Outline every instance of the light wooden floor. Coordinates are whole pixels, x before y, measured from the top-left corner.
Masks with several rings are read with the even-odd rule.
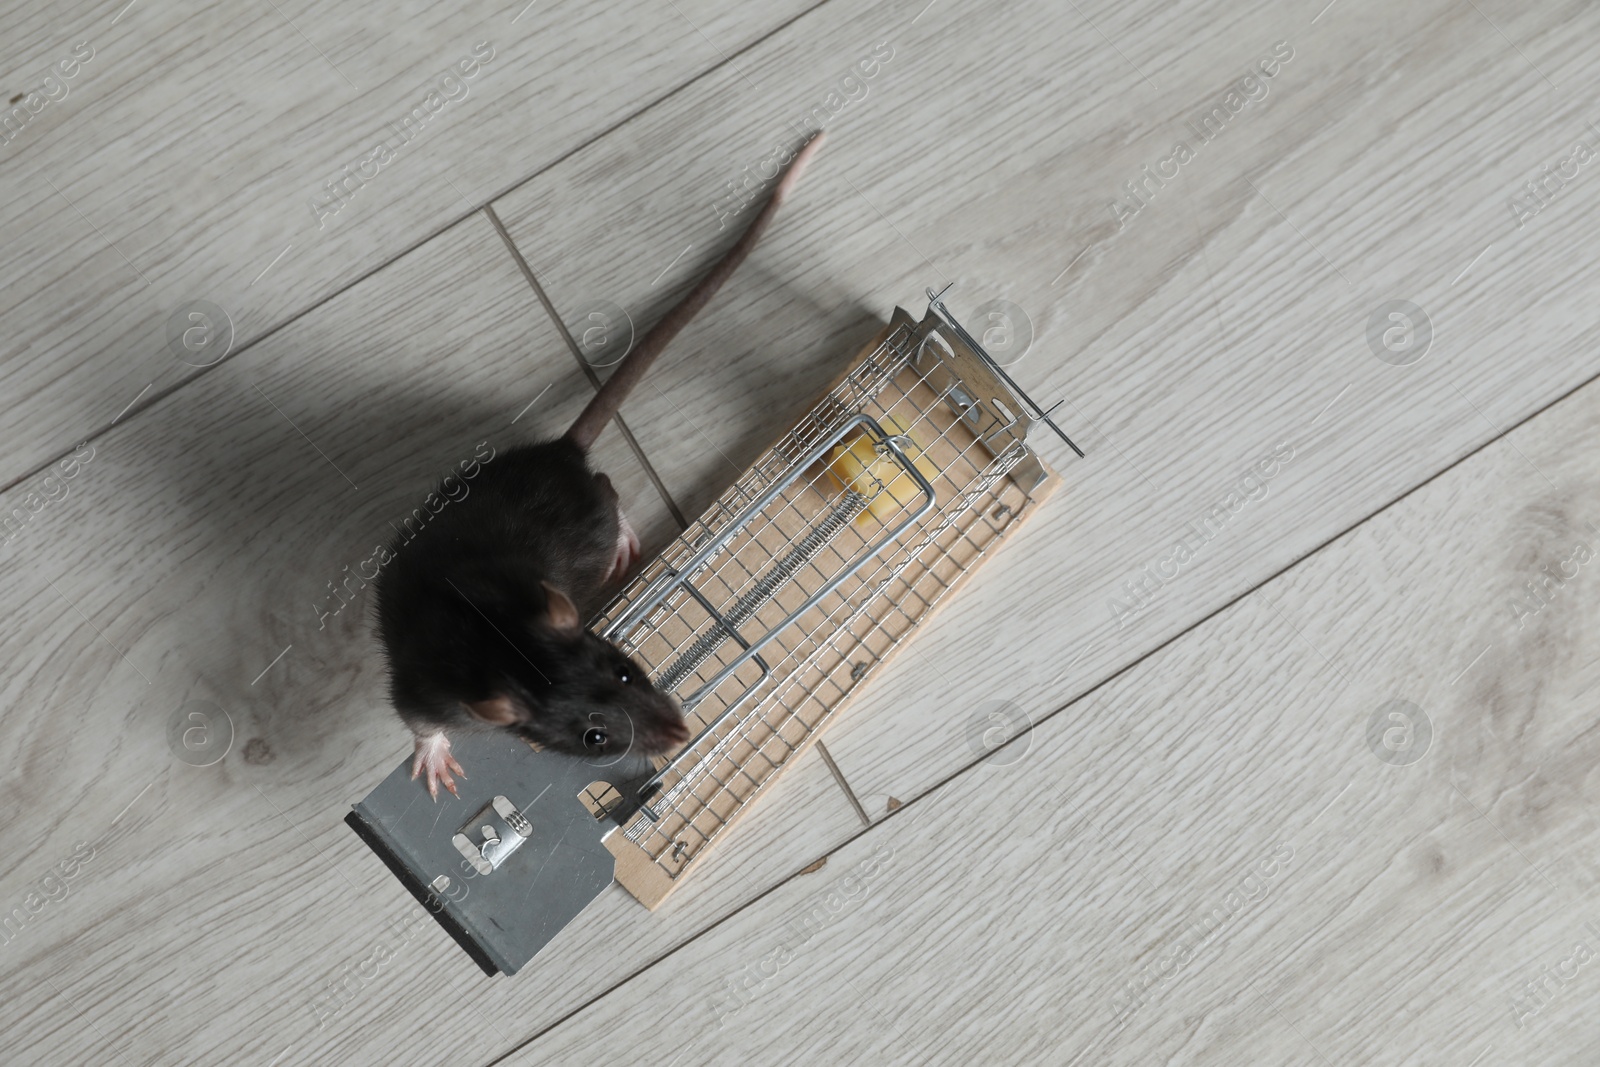
[[[906,0],[718,4],[710,0],[189,7],[11,3],[0,16],[5,98],[24,94],[1,149],[0,515],[20,515],[1,547],[1,911],[27,917],[0,945],[0,1064],[754,1063],[1593,1064],[1600,971],[1600,736],[1590,727],[1600,694],[1600,301],[1600,182],[1586,153],[1600,154],[1600,11],[1580,0],[1297,0],[1293,3]],[[562,336],[603,300],[648,326],[733,237],[726,190],[835,92],[830,143],[762,247],[666,358],[597,450],[649,546],[662,545],[816,395],[892,310],[949,281],[958,314],[1003,297],[1026,311],[1035,340],[1013,372],[1087,449],[1086,460],[1045,443],[1065,485],[825,736],[836,773],[812,750],[655,914],[614,886],[519,976],[486,980],[341,823],[347,808],[405,755],[363,600],[333,615],[328,586],[370,553],[440,472],[474,453],[561,430],[594,386]],[[222,762],[199,769],[173,758],[167,730],[192,700],[225,707],[236,733]],[[440,85],[456,96],[342,204],[325,191]],[[1432,348],[1406,365],[1368,341],[1369,318],[1396,299],[1425,309]],[[226,359],[178,359],[167,333],[199,300],[226,311],[233,333]],[[1209,144],[1190,128],[1264,57],[1275,70]],[[1172,579],[1145,578],[1230,493],[1244,502]],[[1004,701],[1032,724],[1003,749],[973,750],[970,727]],[[394,957],[334,1016],[317,1007],[330,988],[381,946]],[[1146,180],[1181,138],[1196,148],[1174,177]],[[473,76],[441,84],[442,72],[476,56]]]

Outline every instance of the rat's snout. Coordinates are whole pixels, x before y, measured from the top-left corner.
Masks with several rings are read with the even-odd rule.
[[[664,738],[670,746],[676,748],[688,741],[690,732],[687,722],[680,715],[669,721],[663,732]]]
[[[639,738],[646,753],[650,755],[670,753],[680,748],[690,738],[690,729],[680,712],[674,709],[666,709],[647,720],[640,732]]]

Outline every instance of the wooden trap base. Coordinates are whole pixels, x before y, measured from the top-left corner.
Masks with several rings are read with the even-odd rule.
[[[649,908],[660,904],[692,862],[813,739],[869,675],[974,572],[1060,480],[1026,448],[1027,422],[1012,415],[1021,405],[967,347],[940,330],[931,312],[920,324],[899,308],[891,322],[855,359],[816,408],[769,451],[617,597],[596,626],[641,661],[661,686],[685,701],[694,740],[667,765],[644,807],[604,840],[616,858],[616,879]],[[603,806],[603,786],[588,801]]]

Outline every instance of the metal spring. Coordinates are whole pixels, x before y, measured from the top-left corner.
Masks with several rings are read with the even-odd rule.
[[[868,497],[851,489],[832,508],[827,516],[768,570],[740,597],[726,614],[713,619],[713,629],[696,640],[658,679],[658,688],[670,691],[695,670],[771,597],[773,593],[819,553],[853,517],[868,505]]]

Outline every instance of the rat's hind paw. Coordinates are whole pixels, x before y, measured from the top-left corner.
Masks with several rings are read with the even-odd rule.
[[[612,567],[607,577],[607,583],[620,581],[632,567],[642,554],[639,539],[619,506],[618,511],[619,526],[617,545]]]
[[[451,773],[467,778],[462,767],[451,754],[449,740],[443,732],[439,731],[430,735],[417,737],[415,741],[414,757],[411,777],[413,781],[425,773],[427,788],[433,798],[437,800],[440,783],[454,795],[460,797]]]

